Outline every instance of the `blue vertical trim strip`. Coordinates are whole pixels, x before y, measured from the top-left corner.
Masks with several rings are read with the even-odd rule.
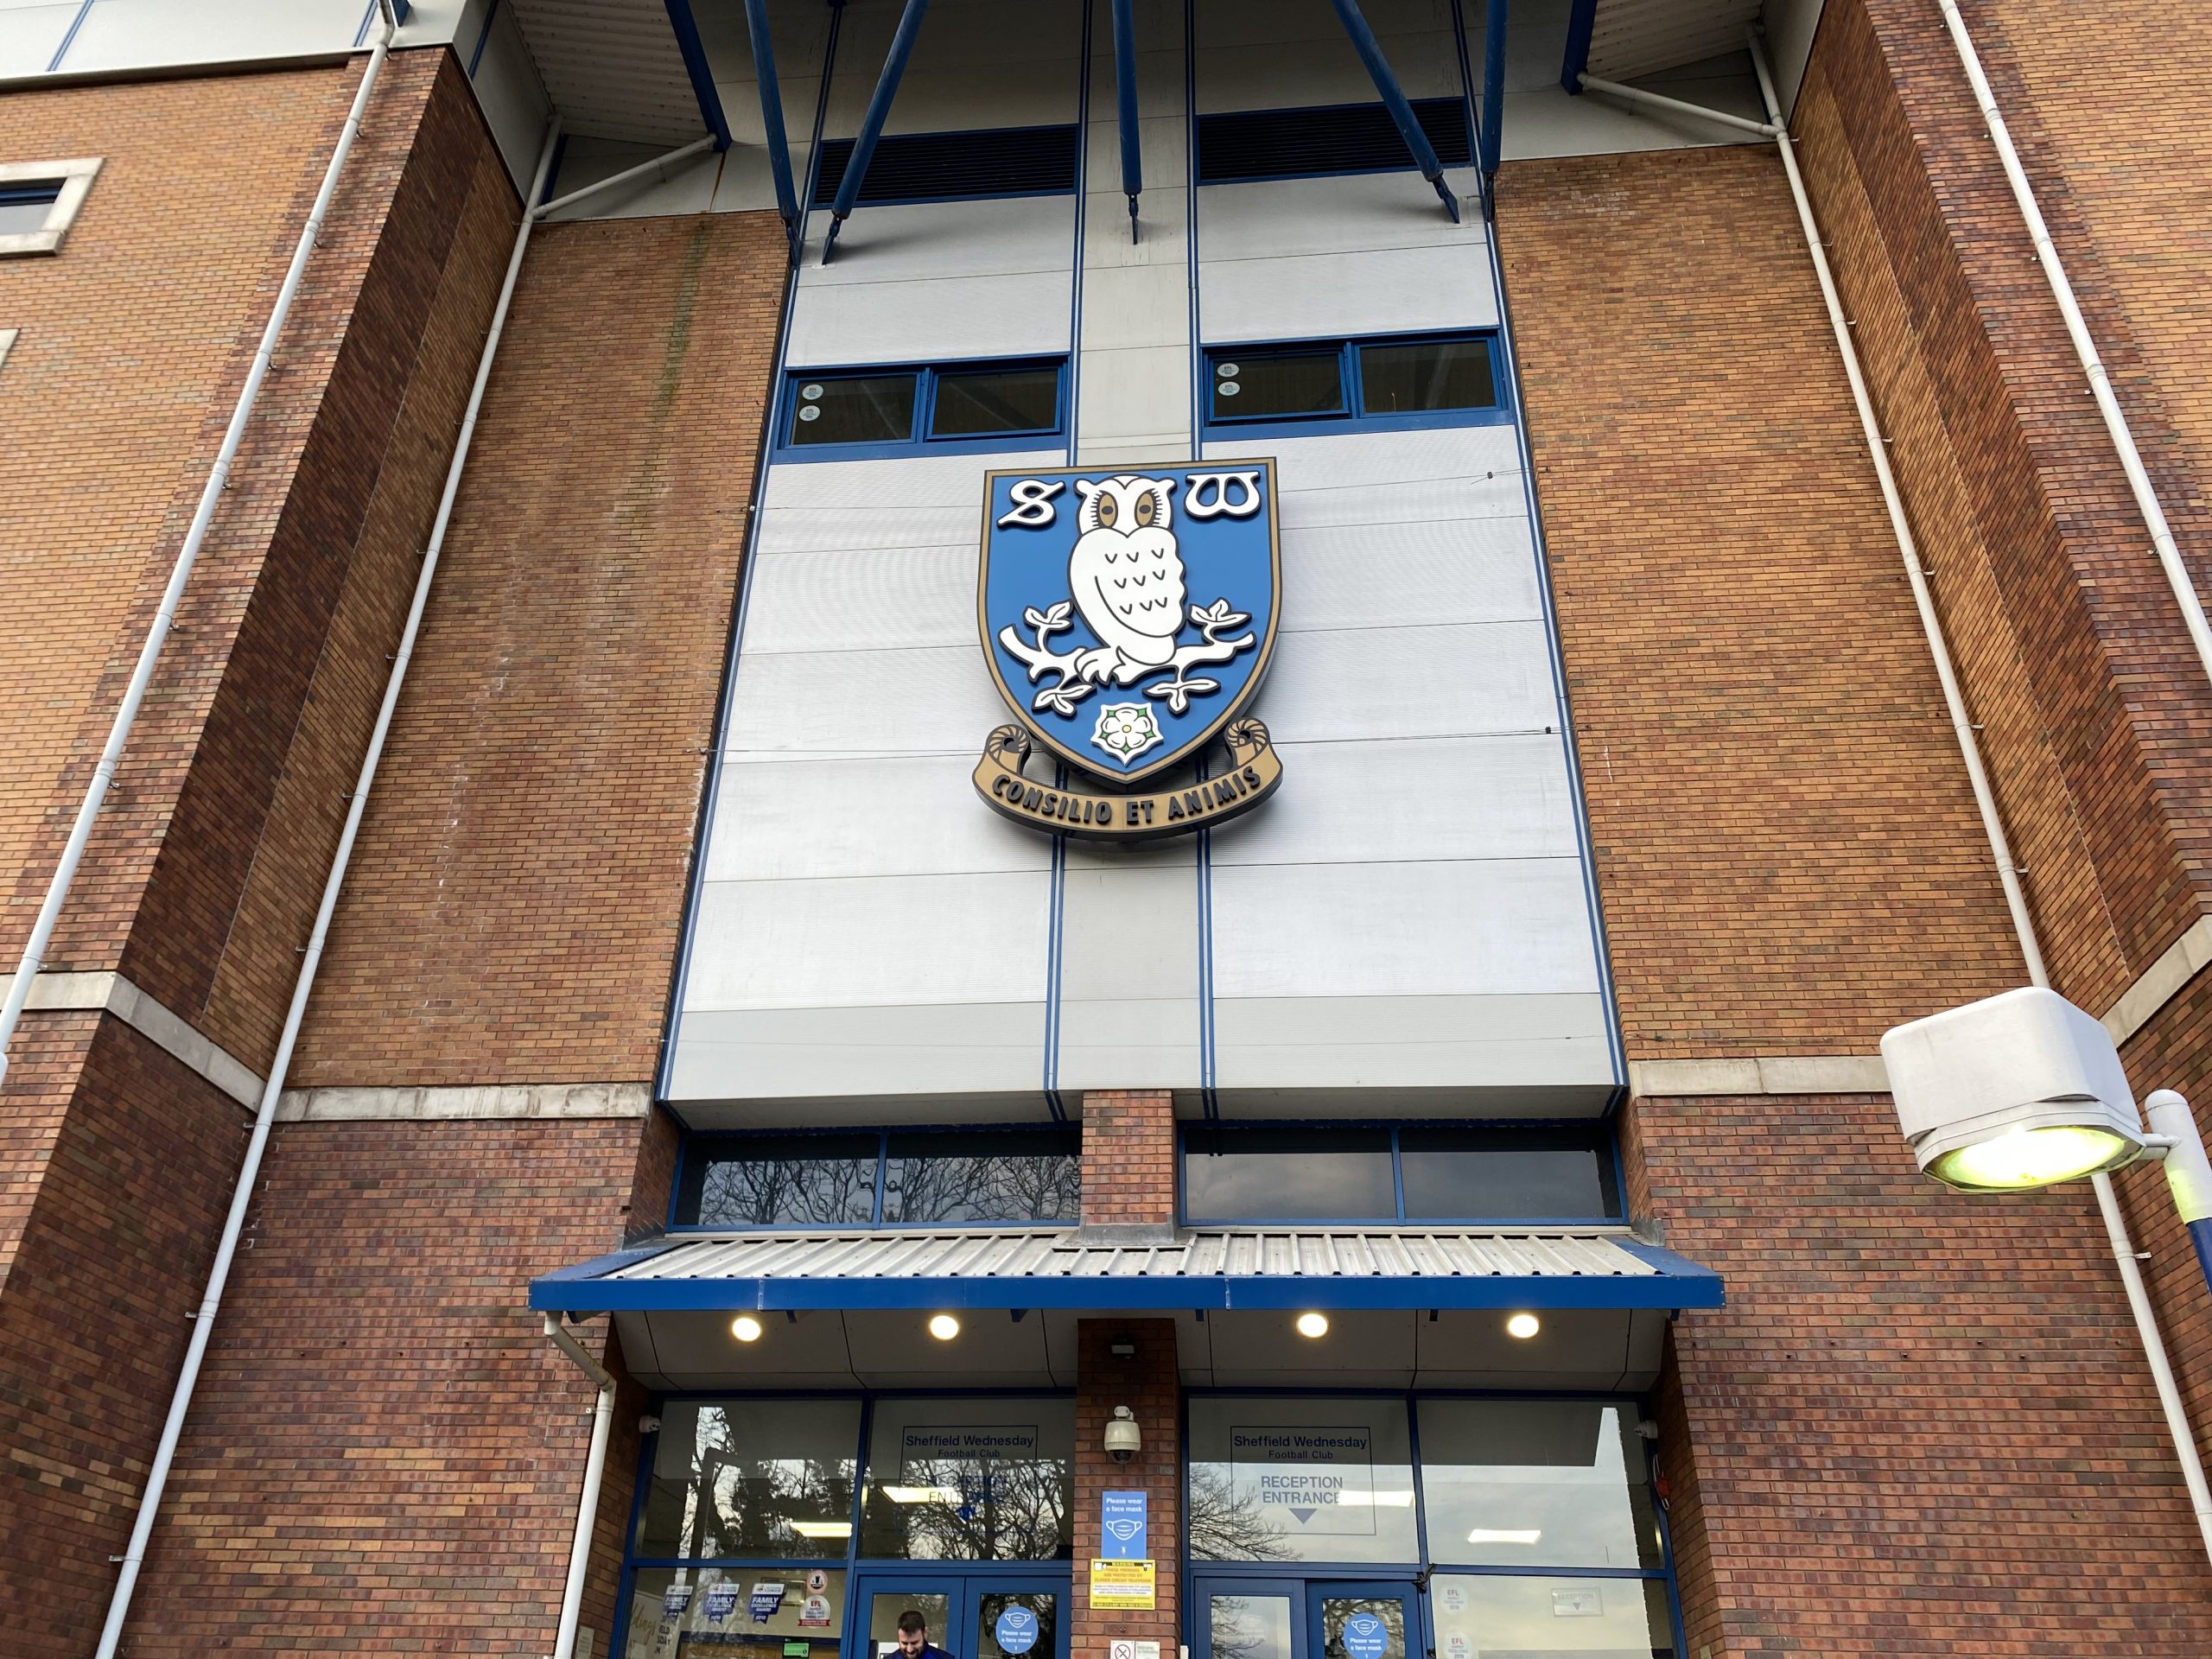
[[[2209,1288],[2212,1288],[2212,1218],[2188,1222],[2187,1226],[2199,1266]]]
[[[766,0],[746,0],[746,14],[763,114],[764,131],[780,213],[789,232],[795,235],[798,226],[798,209],[791,163],[788,140]]]
[[[1203,347],[1199,258],[1198,192],[1197,177],[1195,0],[1185,0],[1185,64],[1186,181],[1186,268],[1188,278],[1191,373],[1191,454],[1194,461],[1203,460],[1202,419],[1206,358]],[[1214,1015],[1211,830],[1199,830],[1195,854],[1198,959],[1199,1067],[1202,1109],[1209,1122],[1219,1116],[1219,1103],[1216,1087],[1217,1052]]]
[[[1580,96],[1582,91],[1580,77],[1586,70],[1598,0],[1572,0],[1566,41],[1560,84],[1569,94]]]
[[[823,259],[827,264],[841,228],[852,212],[916,39],[930,0],[907,0],[832,206],[832,220],[824,238]]]
[[[491,32],[499,12],[501,0],[491,0],[491,4],[486,9],[479,37],[472,52],[467,67],[467,73],[473,82],[475,77],[486,48]]]
[[[1135,238],[1140,194],[1142,189],[1141,137],[1139,124],[1135,35],[1133,14],[1134,0],[1112,0],[1117,93],[1117,110],[1122,188],[1128,201],[1133,241]]]
[[[1503,84],[1507,40],[1508,0],[1487,0],[1485,25],[1484,81],[1479,140],[1480,166],[1486,180],[1494,177],[1501,161]]]
[[[1443,176],[1442,166],[1356,0],[1331,0],[1338,16],[1422,175],[1432,184],[1455,224],[1459,217],[1458,205]],[[1495,0],[1502,9],[1503,0]]]
[[[66,55],[84,24],[94,3],[94,0],[83,0],[81,6],[71,22],[47,67],[49,73],[59,70]]]
[[[657,1084],[658,1096],[664,1102],[671,1092],[673,1063],[679,1043],[684,996],[705,878],[706,850],[710,842],[724,760],[724,747],[737,690],[744,626],[753,587],[761,514],[771,470],[775,434],[764,430],[749,507],[738,588],[726,652],[722,690],[714,724],[702,807],[693,848],[690,874]],[[823,55],[805,199],[810,201],[843,11],[841,6],[832,9]],[[771,385],[782,385],[798,288],[798,279],[805,233],[803,222],[792,251],[773,354]],[[557,149],[553,176],[557,176],[560,153]]]
[[[1065,1121],[1066,1115],[1058,1084],[1058,1071],[1067,847],[1068,838],[1062,834],[1051,837],[1046,982],[1042,1084],[1046,1104],[1055,1121]],[[1065,789],[1067,776],[1065,765],[1055,763],[1054,788]]]
[[[665,0],[665,9],[706,128],[715,137],[715,151],[726,151],[733,140],[689,0]]]

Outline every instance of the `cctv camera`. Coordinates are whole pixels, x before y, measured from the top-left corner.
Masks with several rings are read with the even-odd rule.
[[[1141,1447],[1141,1431],[1128,1407],[1117,1406],[1105,1427],[1103,1437],[1103,1448],[1117,1464],[1125,1464],[1134,1458]]]

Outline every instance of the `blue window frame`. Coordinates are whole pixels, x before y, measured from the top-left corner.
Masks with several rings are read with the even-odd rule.
[[[682,1149],[669,1222],[671,1230],[733,1230],[810,1227],[896,1227],[1058,1224],[1080,1219],[1080,1130],[1071,1127],[1014,1127],[691,1135]]]
[[[1184,1128],[1179,1169],[1179,1210],[1185,1222],[1284,1224],[1363,1221],[1418,1224],[1581,1224],[1618,1223],[1623,1217],[1619,1160],[1613,1136],[1605,1124],[1194,1124]]]
[[[1502,344],[1495,330],[1249,343],[1208,347],[1204,354],[1206,383],[1203,424],[1207,435],[1310,435],[1355,429],[1384,429],[1505,423],[1512,419]]]
[[[845,366],[786,370],[777,410],[776,459],[781,462],[860,459],[918,453],[967,454],[1063,448],[1067,427],[1067,378],[1065,357],[968,359],[938,363]]]

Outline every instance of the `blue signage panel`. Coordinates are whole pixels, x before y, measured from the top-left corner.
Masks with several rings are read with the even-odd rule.
[[[1040,1632],[1040,1622],[1035,1612],[1023,1606],[1009,1605],[1001,1611],[996,1622],[995,1632],[998,1644],[1005,1654],[1015,1656],[1025,1654],[1036,1644]]]
[[[1361,1611],[1353,1614],[1345,1620],[1342,1632],[1342,1647],[1348,1659],[1382,1659],[1388,1646],[1389,1636],[1388,1628],[1383,1619],[1370,1612]]]
[[[1101,1501],[1102,1560],[1149,1560],[1147,1527],[1147,1495],[1143,1491],[1103,1491]]]

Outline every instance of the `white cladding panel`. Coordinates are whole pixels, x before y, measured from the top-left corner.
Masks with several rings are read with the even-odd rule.
[[[969,776],[987,731],[1008,717],[976,639],[976,554],[988,469],[1060,466],[1059,451],[772,463],[760,511],[668,1086],[697,1122],[973,1121],[1034,1116],[1048,1093],[1112,1087],[1212,1088],[1230,1114],[1584,1115],[1602,1109],[1619,1077],[1535,532],[1516,429],[1495,424],[1205,443],[1205,459],[1276,458],[1285,623],[1259,702],[1287,768],[1277,798],[1213,835],[1128,849],[1052,841],[999,819],[975,798]],[[825,268],[817,210],[785,340],[790,371],[1075,351],[1075,451],[1085,463],[1178,462],[1192,454],[1193,353],[1198,344],[1496,327],[1491,256],[1479,211],[1454,226],[1411,171],[1205,188],[1192,243],[1182,6],[1141,0],[1142,221],[1134,241],[1121,185],[1108,11],[1097,7],[1082,195],[861,208]],[[1074,16],[1003,0],[938,0],[892,112],[892,132],[1077,119]],[[1375,94],[1326,0],[1211,0],[1198,11],[1198,108],[1369,100]],[[1449,0],[1370,0],[1367,10],[1415,96],[1459,90]],[[850,133],[874,81],[898,9],[892,0],[854,0],[826,79],[827,133]],[[751,61],[725,19],[708,42],[727,97]]]
[[[0,5],[0,77],[12,78],[46,73],[81,7],[77,3],[19,6]]]

